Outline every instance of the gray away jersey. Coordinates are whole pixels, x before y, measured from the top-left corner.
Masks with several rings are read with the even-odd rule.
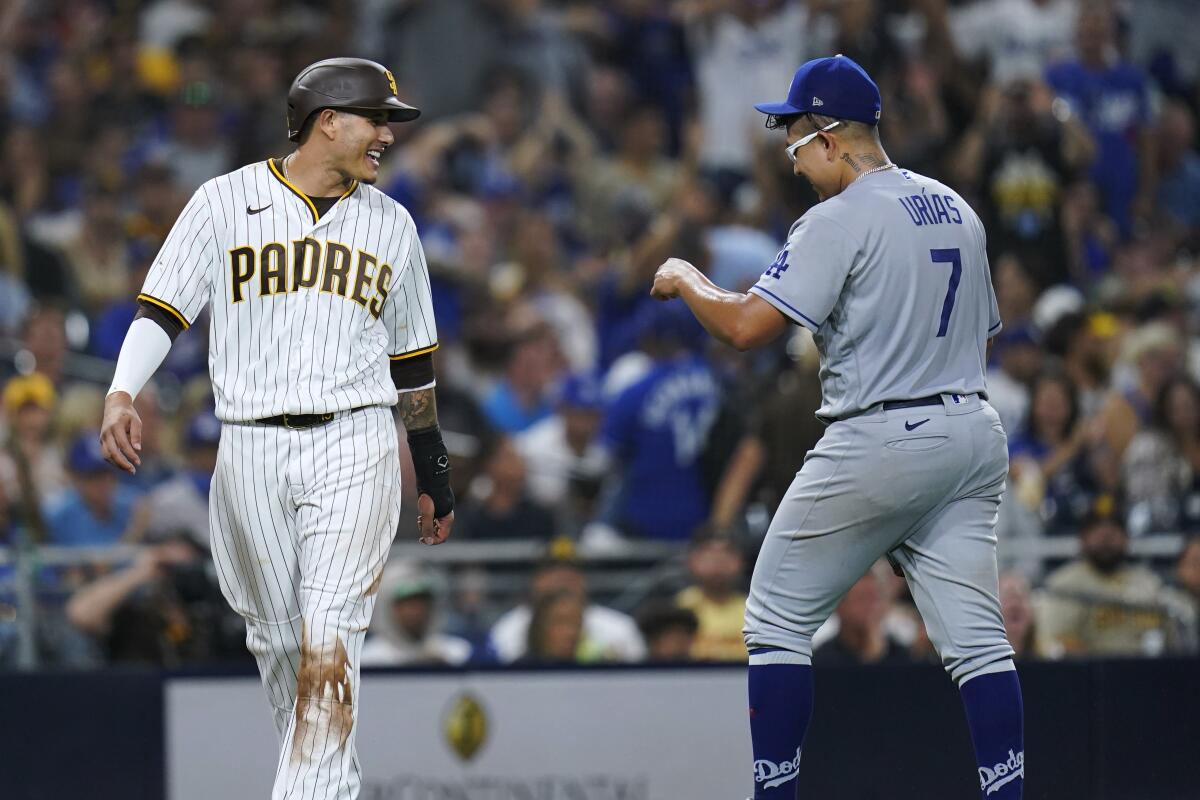
[[[139,299],[163,307],[187,328],[207,305],[211,305],[209,365],[218,417],[225,421],[244,421],[285,413],[324,413],[371,405],[395,405],[397,395],[387,361],[431,352],[437,343],[426,262],[412,218],[403,207],[373,187],[355,183],[320,219],[311,200],[284,178],[273,162],[259,162],[206,182],[197,190],[179,217],[151,267]]]
[[[976,214],[958,194],[938,181],[904,170],[889,170],[865,176],[836,196],[813,207],[793,225],[785,247],[751,290],[792,320],[811,329],[820,352],[823,404],[817,416],[833,420],[860,412],[880,402],[913,399],[941,393],[985,393],[986,341],[1002,329],[985,250],[985,232]]]

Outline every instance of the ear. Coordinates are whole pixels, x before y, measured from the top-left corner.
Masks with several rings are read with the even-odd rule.
[[[338,115],[336,110],[331,108],[325,108],[320,111],[316,122],[317,126],[326,137],[331,140],[333,139],[337,126],[336,120]]]
[[[831,163],[837,159],[839,151],[838,141],[835,137],[827,135],[823,135],[818,137],[821,141],[827,161]]]

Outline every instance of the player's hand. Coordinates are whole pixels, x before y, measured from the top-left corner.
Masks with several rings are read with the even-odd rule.
[[[140,452],[142,445],[142,421],[134,408],[131,396],[125,392],[114,392],[106,397],[100,437],[104,457],[108,462],[132,475],[136,473],[136,467],[140,465]]]
[[[417,523],[420,543],[428,545],[435,545],[443,543],[450,536],[454,520],[454,514],[452,510],[440,518],[434,518],[434,501],[428,494],[420,494],[417,501],[418,511]]]
[[[670,258],[659,267],[655,274],[651,291],[651,296],[660,300],[668,300],[679,296],[679,290],[681,285],[690,275],[696,271],[695,267],[688,262],[681,259]]]

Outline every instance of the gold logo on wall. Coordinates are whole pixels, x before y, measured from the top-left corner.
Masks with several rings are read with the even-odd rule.
[[[398,95],[398,91],[397,84],[391,71],[386,69],[385,70],[385,74],[391,90],[394,96]]]
[[[476,755],[486,741],[488,730],[488,722],[485,710],[476,697],[469,693],[464,693],[452,702],[444,718],[444,730],[447,742],[453,751],[464,761],[469,761]]]

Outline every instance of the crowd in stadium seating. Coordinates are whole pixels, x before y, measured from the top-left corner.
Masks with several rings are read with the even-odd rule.
[[[244,658],[238,625],[214,590],[207,564],[207,488],[221,425],[211,413],[205,320],[181,337],[137,407],[145,424],[141,468],[132,478],[104,466],[95,439],[104,393],[147,269],[186,199],[205,179],[287,151],[283,99],[291,77],[307,63],[337,54],[378,58],[397,74],[401,97],[424,110],[419,122],[397,126],[378,186],[412,211],[429,261],[438,322],[437,399],[459,500],[453,547],[494,540],[538,539],[552,555],[533,571],[525,603],[509,611],[487,603],[488,566],[442,573],[401,561],[389,571],[366,658],[377,664],[746,658],[739,633],[748,569],[770,513],[821,432],[815,346],[803,330],[760,351],[741,355],[711,342],[682,306],[649,299],[652,272],[669,255],[689,259],[725,288],[746,289],[772,261],[792,222],[816,201],[751,103],[778,96],[804,59],[840,52],[857,59],[881,85],[883,146],[899,166],[941,178],[963,193],[983,218],[1004,329],[991,349],[988,391],[1008,430],[1012,475],[999,522],[1003,607],[1019,657],[1196,652],[1200,627],[1200,299],[1200,55],[1190,0],[1059,0],[150,0],[7,3],[0,13],[0,550],[0,667],[15,662],[17,550],[28,545],[142,545],[141,556],[117,567],[40,566],[43,662],[82,665],[127,660],[169,664]],[[817,664],[935,659],[903,583],[882,562],[851,589],[818,639]],[[644,539],[677,544],[688,576],[617,612],[588,597],[586,556]],[[407,472],[401,540],[414,538],[413,476]],[[1078,538],[1080,558],[1046,557],[1039,545]]]

